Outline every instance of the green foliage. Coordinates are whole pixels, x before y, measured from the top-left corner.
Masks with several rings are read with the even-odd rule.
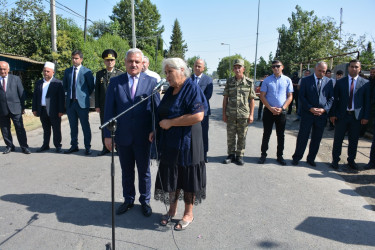
[[[303,62],[307,62],[313,59],[323,58],[328,56],[337,54],[338,50],[335,45],[337,44],[339,37],[338,38],[339,31],[335,24],[334,20],[330,18],[321,19],[314,15],[314,11],[303,11],[301,7],[297,5],[295,8],[297,12],[292,12],[292,16],[288,18],[289,28],[282,24],[282,27],[278,28],[279,36],[279,43],[278,50],[276,53],[276,58],[282,61],[285,67],[284,72],[285,74],[289,74],[293,71],[298,70],[299,63]]]
[[[233,63],[235,59],[243,59],[245,63],[245,70],[244,75],[251,78],[251,74],[252,66],[250,62],[245,59],[240,55],[239,54],[235,54],[235,55],[228,57],[226,57],[222,58],[217,69],[217,73],[219,78],[222,79],[226,78],[227,79],[235,74],[232,73],[233,69]]]
[[[170,46],[168,53],[168,57],[178,57],[184,59],[185,53],[187,50],[187,45],[183,39],[182,38],[182,32],[178,20],[176,19],[173,26],[173,29],[171,37]]]
[[[262,56],[261,56],[257,65],[257,71],[256,73],[257,79],[260,79],[264,77],[264,75],[271,75],[272,73],[272,69],[271,69],[273,58],[272,51],[269,55],[268,63]]]
[[[363,47],[362,50],[360,54],[360,58],[361,64],[363,70],[368,70],[372,67],[373,67],[375,63],[374,56],[374,51],[372,47],[372,43],[370,42],[369,41],[367,45],[364,49]]]
[[[136,42],[136,47],[149,54],[155,56],[155,49],[157,41],[158,36],[160,40],[161,35],[164,30],[163,26],[159,27],[161,22],[161,17],[156,6],[157,5],[152,4],[150,0],[134,0],[135,24],[135,31],[137,39]],[[118,33],[121,37],[129,41],[129,47],[132,47],[132,30],[131,7],[131,1],[127,0],[121,0],[115,5],[113,9],[113,14],[109,17],[113,22],[117,22],[118,27],[119,25]],[[163,52],[162,42],[159,41],[159,53]]]

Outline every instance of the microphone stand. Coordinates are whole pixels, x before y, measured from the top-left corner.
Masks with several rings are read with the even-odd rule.
[[[106,250],[115,250],[115,201],[114,197],[115,193],[114,186],[115,168],[114,159],[114,144],[115,134],[117,127],[117,119],[122,116],[126,113],[133,109],[140,104],[152,97],[157,93],[159,88],[155,88],[151,94],[145,98],[142,98],[141,100],[124,111],[106,122],[99,127],[101,130],[106,127],[111,133],[112,152],[111,155],[111,186],[112,208],[112,246],[111,248],[111,243],[107,243],[106,246]]]

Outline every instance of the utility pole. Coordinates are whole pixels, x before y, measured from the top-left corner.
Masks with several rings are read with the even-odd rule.
[[[86,42],[87,25],[87,12],[88,4],[88,0],[86,0],[85,9],[85,13],[84,28],[84,42]]]
[[[258,40],[258,36],[259,32],[258,34],[259,26],[259,16],[260,4],[260,0],[258,2],[258,13],[257,26],[256,41],[256,46],[255,57],[254,72],[254,85],[256,81],[256,76],[257,60],[257,56]]]
[[[52,48],[52,52],[57,52],[57,38],[56,21],[55,3],[55,0],[50,0],[50,4],[51,20],[51,34]]]
[[[132,16],[132,34],[133,48],[136,48],[136,42],[135,27],[135,21],[134,6],[134,0],[131,0],[132,9],[131,7],[132,14],[131,12]]]
[[[340,30],[339,45],[339,53],[341,51],[340,47],[341,43],[341,36],[342,26],[342,22],[343,8],[340,8]]]

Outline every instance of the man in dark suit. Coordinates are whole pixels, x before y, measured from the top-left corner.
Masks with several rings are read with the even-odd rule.
[[[4,141],[6,145],[6,148],[3,154],[7,154],[11,152],[11,151],[15,151],[15,147],[13,143],[11,132],[11,125],[10,120],[12,120],[16,130],[17,138],[24,154],[30,154],[28,147],[26,133],[23,123],[22,115],[24,112],[25,93],[20,79],[18,76],[10,75],[8,74],[10,69],[9,64],[4,61],[0,61],[0,80],[1,84],[0,93],[0,122],[1,130]]]
[[[62,138],[61,133],[61,118],[64,112],[64,92],[63,88],[62,81],[53,77],[55,65],[50,62],[46,62],[43,69],[43,73],[44,79],[36,82],[33,95],[32,109],[34,116],[40,117],[43,129],[43,143],[41,147],[36,152],[42,152],[50,149],[49,142],[50,144],[51,130],[51,126],[53,131],[53,142],[57,153],[61,153],[61,142]]]
[[[306,77],[301,80],[300,88],[298,97],[301,105],[301,119],[295,152],[293,158],[292,164],[297,165],[302,158],[306,148],[310,133],[311,131],[311,138],[307,160],[308,164],[314,167],[316,166],[315,159],[318,152],[329,112],[332,106],[333,100],[333,87],[332,80],[324,76],[327,69],[327,64],[324,62],[318,62],[315,67],[315,72],[313,75]]]
[[[102,54],[106,68],[101,70],[96,73],[95,88],[95,106],[96,112],[100,113],[100,121],[102,125],[104,122],[104,110],[106,91],[112,77],[115,77],[124,73],[120,70],[115,68],[116,61],[117,55],[116,51],[110,49],[106,49]],[[98,156],[102,156],[110,152],[105,146],[104,139],[104,134],[103,130],[101,131],[103,147],[102,151],[98,153]]]
[[[150,144],[148,137],[152,130],[152,115],[153,109],[160,103],[160,97],[158,93],[153,97],[143,102],[118,119],[115,141],[119,156],[122,172],[122,180],[124,203],[115,211],[119,215],[124,213],[129,209],[133,207],[136,193],[134,185],[135,175],[135,162],[137,166],[140,198],[139,199],[142,206],[142,212],[146,217],[151,216],[152,210],[150,205],[151,191],[150,152]],[[142,65],[143,54],[141,50],[134,48],[129,50],[126,54],[125,62],[127,73],[123,74],[112,79],[107,89],[105,105],[104,120],[107,121],[122,112],[126,110],[152,93],[157,83],[155,78],[149,76],[142,72]],[[112,145],[109,131],[105,128],[105,143],[108,150],[112,151]]]
[[[370,111],[370,88],[367,80],[359,76],[361,69],[361,63],[357,60],[351,60],[348,68],[349,76],[343,78],[336,82],[334,89],[334,102],[332,108],[330,121],[335,125],[335,129],[333,146],[331,167],[335,169],[339,168],[338,161],[339,163],[342,148],[342,144],[346,131],[348,131],[348,139],[349,143],[348,148],[348,166],[353,169],[358,170],[358,167],[355,161],[359,136],[361,125],[369,123],[368,122]]]
[[[85,155],[91,155],[91,131],[89,121],[90,94],[93,92],[95,86],[92,71],[82,65],[83,57],[82,51],[77,50],[72,52],[72,61],[73,67],[66,69],[64,74],[63,83],[64,89],[67,94],[66,97],[66,108],[71,130],[71,148],[63,153],[68,154],[78,151],[78,118],[80,121],[84,135]]]
[[[198,84],[202,90],[207,100],[208,106],[208,111],[201,123],[202,127],[202,131],[204,147],[204,158],[206,163],[208,162],[207,155],[207,154],[209,147],[208,131],[209,129],[209,115],[211,115],[209,100],[211,98],[213,90],[213,85],[212,78],[204,74],[203,73],[205,69],[205,62],[201,59],[197,59],[195,63],[194,64],[194,74],[191,76],[194,82]]]

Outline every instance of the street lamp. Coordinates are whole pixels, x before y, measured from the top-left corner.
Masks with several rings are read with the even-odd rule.
[[[222,43],[220,44],[223,45],[228,45],[229,47],[229,56],[228,61],[229,69],[229,73],[228,71],[229,74],[228,79],[231,75],[231,71],[230,60],[230,44]]]

